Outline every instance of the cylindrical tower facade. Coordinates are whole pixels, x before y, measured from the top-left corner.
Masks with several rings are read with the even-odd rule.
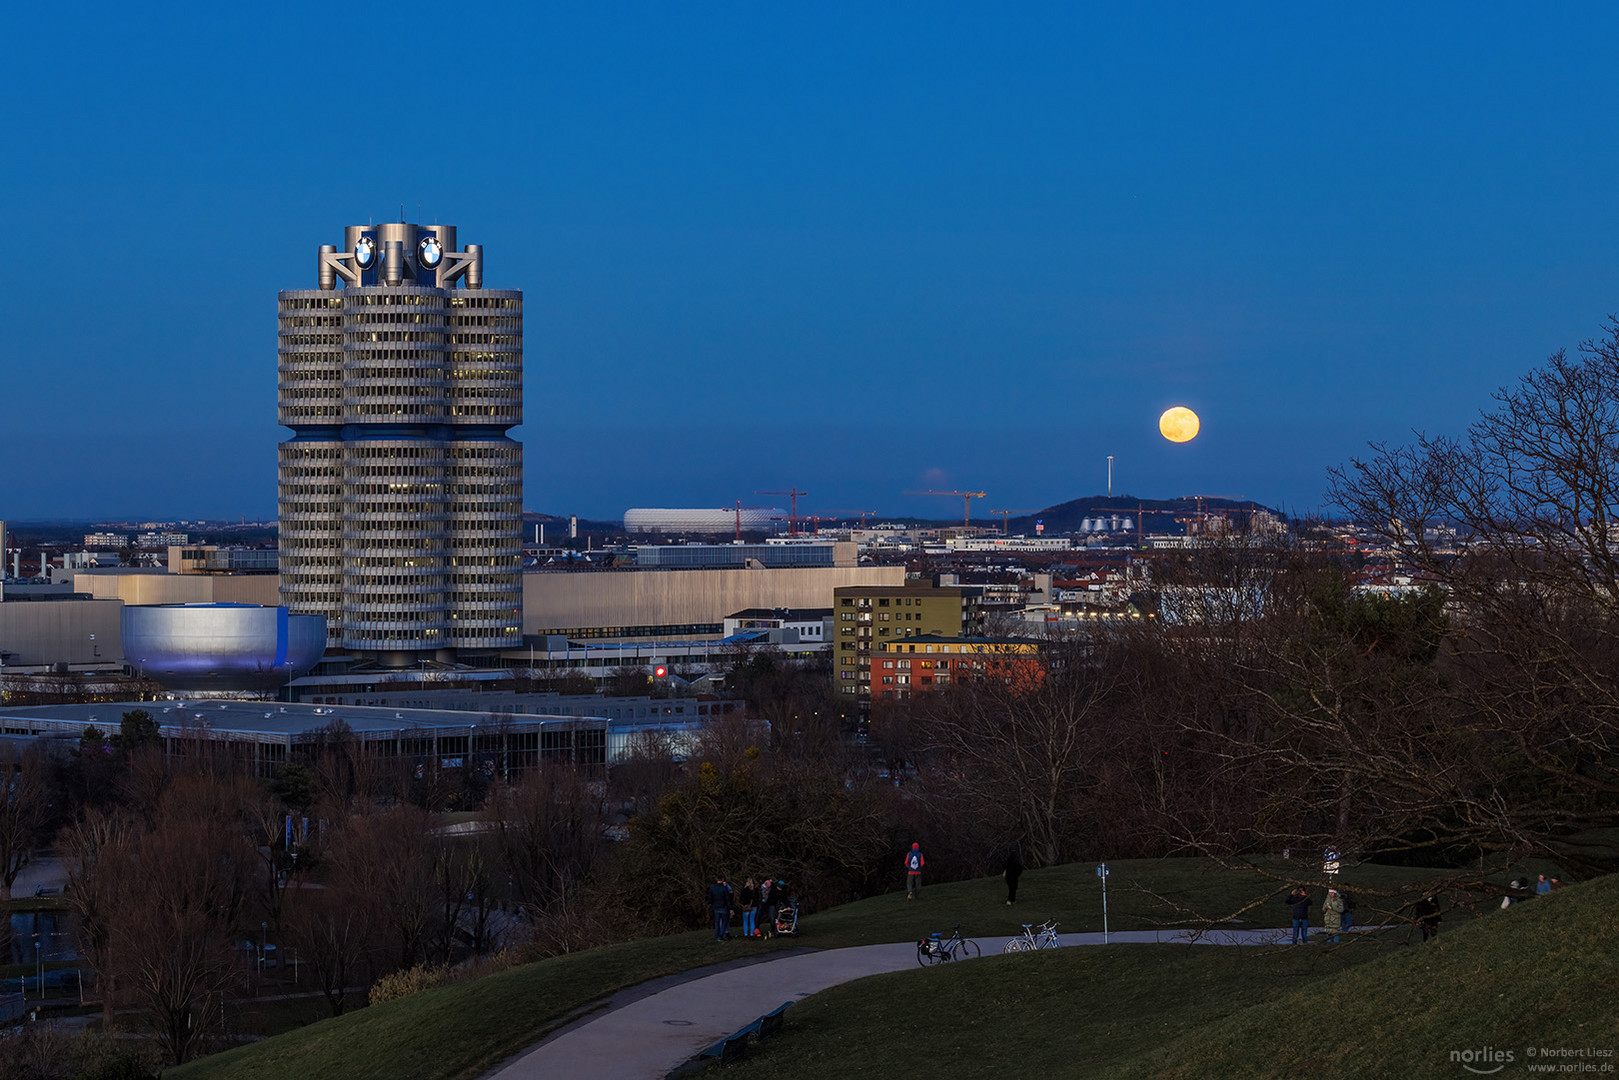
[[[279,420],[296,434],[280,446],[281,599],[294,612],[326,615],[329,646],[380,657],[389,663],[407,663],[449,650],[487,652],[521,644],[522,447],[505,434],[522,420],[522,293],[516,290],[482,290],[482,247],[457,251],[455,227],[393,223],[346,228],[343,249],[323,244],[318,251],[318,289],[280,293]]]

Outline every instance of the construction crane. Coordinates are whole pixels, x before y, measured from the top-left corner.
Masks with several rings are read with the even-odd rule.
[[[1210,496],[1198,495],[1190,497],[1195,500],[1195,510],[1192,516],[1175,516],[1173,520],[1185,526],[1188,535],[1209,532],[1215,519],[1228,519],[1231,515],[1244,514],[1249,515],[1249,528],[1252,529],[1252,516],[1264,509],[1250,500],[1241,500],[1228,496]],[[1217,510],[1206,508],[1206,502],[1215,499],[1230,501],[1245,501],[1250,504],[1246,506],[1230,506]]]
[[[974,498],[987,498],[987,493],[981,491],[977,492],[961,491],[942,491],[928,490],[926,491],[909,491],[905,494],[918,495],[949,496],[962,497],[964,509],[963,522],[964,527],[970,526],[970,501]]]
[[[1089,511],[1129,512],[1134,510],[1138,546],[1144,546],[1145,534],[1144,519],[1147,514],[1165,515],[1171,513],[1166,510],[1147,510],[1143,502],[1139,502],[1134,506],[1127,505],[1119,506],[1090,504]]]
[[[790,497],[789,536],[796,536],[798,516],[796,510],[797,498],[808,494],[808,492],[800,490],[795,487],[787,491],[768,491],[756,490],[754,494],[775,495],[784,495]]]
[[[735,520],[735,527],[734,538],[737,543],[741,543],[742,535],[742,515],[745,510],[754,511],[764,509],[759,507],[744,507],[741,500],[736,500],[734,512]],[[781,518],[773,516],[765,520],[780,522]]]
[[[867,516],[879,514],[878,510],[834,510],[818,516],[820,519],[835,522],[847,517],[860,516],[860,529],[865,530]]]
[[[993,509],[988,511],[990,514],[1000,514],[1003,519],[1003,537],[1009,535],[1008,523],[1009,515],[1017,512],[1020,516],[1039,512],[1035,510],[1021,510]]]

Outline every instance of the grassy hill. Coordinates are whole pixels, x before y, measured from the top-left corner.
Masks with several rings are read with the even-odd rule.
[[[986,959],[979,964],[874,977],[827,990],[791,1010],[786,1034],[727,1072],[732,1080],[833,1078],[851,1075],[985,1077],[1019,1074],[1164,1080],[1313,1077],[1347,1080],[1471,1075],[1450,1054],[1487,1047],[1515,1054],[1500,1075],[1525,1075],[1529,1048],[1593,1047],[1619,1053],[1619,877],[1610,876],[1505,910],[1487,909],[1461,926],[1447,924],[1438,940],[1422,945],[1401,929],[1340,948],[1327,946],[1250,948],[1115,946]],[[1619,1057],[1593,1059],[1596,1067],[1619,1064]],[[1500,1063],[1475,1060],[1475,1069]]]
[[[1075,864],[1026,873],[1016,909],[1006,908],[999,878],[926,886],[921,903],[907,903],[898,891],[809,916],[797,942],[737,941],[717,946],[706,931],[633,942],[528,964],[314,1024],[194,1062],[164,1074],[174,1080],[270,1080],[283,1077],[395,1080],[468,1080],[619,990],[652,979],[796,944],[822,948],[910,940],[959,923],[970,937],[1013,936],[1020,922],[1056,918],[1064,932],[1101,929],[1101,887],[1091,864]],[[1163,1020],[1183,1027],[1227,1016],[1234,1001],[1249,1005],[1304,981],[1346,969],[1375,951],[1369,942],[1349,950],[1306,950],[1281,957],[1276,950],[1128,947],[1007,958],[1023,965],[1000,968],[1000,959],[958,971],[914,973],[947,977],[914,983],[917,1015],[941,1015],[928,995],[959,977],[1004,972],[992,998],[1006,1004],[1004,1023],[1021,1038],[1062,1042],[1071,1023],[1035,1008],[1074,998],[1076,980],[1107,1009],[1132,999],[1174,1006],[1176,984],[1199,988]],[[1109,890],[1110,926],[1116,930],[1184,926],[1237,914],[1239,926],[1285,926],[1289,911],[1271,895],[1299,865],[1278,862],[1253,870],[1222,867],[1205,859],[1113,862]],[[1380,908],[1394,911],[1434,870],[1365,866],[1350,870],[1351,884],[1361,892],[1363,920]],[[793,1010],[791,1029],[810,1016],[833,991]],[[1120,1032],[1137,1032],[1137,1008],[1116,1013]],[[795,1060],[814,1039],[812,1030],[789,1039]],[[1081,953],[1096,953],[1094,969],[1075,972]],[[963,1006],[982,991],[969,987]],[[1037,1019],[1027,1031],[1021,1015]]]

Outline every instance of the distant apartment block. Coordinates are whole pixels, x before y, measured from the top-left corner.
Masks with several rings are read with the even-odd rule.
[[[168,531],[150,531],[137,534],[134,541],[134,547],[144,549],[162,549],[172,546],[183,546],[190,542],[189,534],[185,533]]]
[[[938,635],[925,635],[881,642],[871,659],[872,696],[876,698],[903,699],[966,682],[990,680],[1002,682],[1024,690],[1039,686],[1046,674],[1039,641],[1014,638],[987,638]]]
[[[861,709],[869,707],[872,691],[872,658],[886,644],[929,635],[952,637],[977,636],[982,630],[983,616],[980,588],[915,584],[892,587],[857,586],[834,589],[834,680],[840,696],[853,700]]]
[[[108,532],[98,532],[84,535],[83,540],[83,545],[86,549],[93,550],[122,549],[130,546],[130,538],[128,534],[120,534]]]

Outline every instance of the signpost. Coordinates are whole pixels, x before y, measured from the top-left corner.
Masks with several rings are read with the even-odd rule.
[[[1105,863],[1101,863],[1096,870],[1097,876],[1101,879],[1102,889],[1103,915],[1103,932],[1104,944],[1108,943],[1108,935],[1107,892],[1106,883],[1109,871]]]

